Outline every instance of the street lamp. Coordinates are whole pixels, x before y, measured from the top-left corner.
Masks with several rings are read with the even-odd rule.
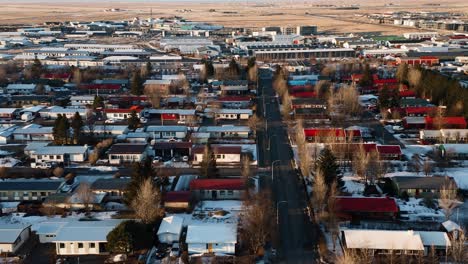
[[[277,162],[281,162],[281,160],[276,160],[272,162],[271,171],[271,178],[273,184],[274,174],[274,170],[276,161]]]
[[[286,203],[287,205],[288,201],[286,201],[282,200],[284,201],[279,201],[277,202],[276,211],[276,220],[278,227],[279,225],[279,205],[282,203]]]

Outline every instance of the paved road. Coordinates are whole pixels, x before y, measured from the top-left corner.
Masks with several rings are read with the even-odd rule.
[[[292,166],[293,153],[287,135],[287,129],[281,122],[281,116],[279,106],[274,94],[272,87],[272,76],[265,70],[260,71],[259,86],[259,98],[258,103],[259,115],[263,116],[265,111],[265,119],[267,119],[268,125],[265,133],[259,135],[259,145],[260,165],[265,164],[273,165],[274,175],[272,182],[271,175],[268,175],[271,183],[270,187],[274,196],[274,200],[277,210],[277,221],[279,225],[279,245],[278,252],[280,263],[316,263],[317,254],[316,249],[318,237],[316,230],[316,225],[310,221],[308,216],[305,212],[307,205],[307,199],[304,185],[297,173]]]

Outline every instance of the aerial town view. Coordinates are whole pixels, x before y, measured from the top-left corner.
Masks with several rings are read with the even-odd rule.
[[[83,0],[0,0],[0,264],[98,264],[102,263],[163,264],[468,264],[468,2],[464,0],[361,0]]]

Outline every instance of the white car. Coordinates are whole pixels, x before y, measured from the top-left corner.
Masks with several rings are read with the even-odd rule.
[[[109,119],[105,120],[106,125],[107,124],[111,124],[115,123],[115,120],[113,119]]]
[[[183,162],[188,162],[189,161],[189,157],[187,156],[183,156],[182,159]]]
[[[148,120],[146,119],[148,118],[142,117],[140,119],[141,124],[142,123],[147,123]]]
[[[180,120],[176,123],[179,124],[186,124],[186,121],[184,120]]]
[[[49,163],[39,163],[41,164],[36,164],[36,168],[44,169],[48,169],[52,168],[52,165]]]
[[[395,131],[402,131],[405,129],[403,127],[399,126],[394,126],[391,128]]]

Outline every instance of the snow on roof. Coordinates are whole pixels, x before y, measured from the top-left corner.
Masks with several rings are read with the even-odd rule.
[[[183,218],[175,216],[164,217],[163,219],[158,230],[157,235],[168,233],[180,235],[183,225]]]
[[[188,128],[185,126],[147,126],[146,128],[146,132],[183,132],[187,132]]]
[[[0,114],[13,114],[14,112],[18,110],[18,108],[0,108]]]
[[[188,227],[186,241],[187,244],[196,244],[198,243],[205,244],[209,243],[213,244],[218,243],[237,243],[237,228],[235,225],[221,224],[211,224],[209,225],[203,225],[199,226],[189,225]]]
[[[347,248],[364,249],[376,249],[399,250],[424,250],[424,246],[419,233],[415,232],[411,230],[407,231],[381,230],[344,230],[344,240],[345,238]]]
[[[450,220],[448,220],[442,223],[443,227],[448,231],[446,232],[451,232],[455,230],[461,230],[461,227],[456,223]]]
[[[468,144],[443,144],[442,147],[447,151],[453,152],[459,154],[466,153],[464,154],[468,153]],[[436,144],[435,146],[438,148],[441,145]]]
[[[146,80],[144,84],[145,85],[170,85],[172,82],[172,80],[166,79],[162,80]]]
[[[452,244],[451,243],[446,233],[445,232],[433,231],[417,231],[419,232],[414,232],[419,234],[423,243],[424,246],[447,247],[448,247]]]
[[[0,227],[0,243],[11,244],[9,243],[14,243],[21,233],[25,228],[30,227],[19,224],[1,224]]]
[[[35,150],[34,154],[39,155],[52,155],[71,154],[82,154],[86,152],[88,148],[87,146],[46,146]]]
[[[61,228],[53,242],[83,241],[100,242],[107,242],[107,234],[111,231],[119,224],[125,220],[119,219],[105,219],[107,220],[95,221],[73,221],[68,223]]]

